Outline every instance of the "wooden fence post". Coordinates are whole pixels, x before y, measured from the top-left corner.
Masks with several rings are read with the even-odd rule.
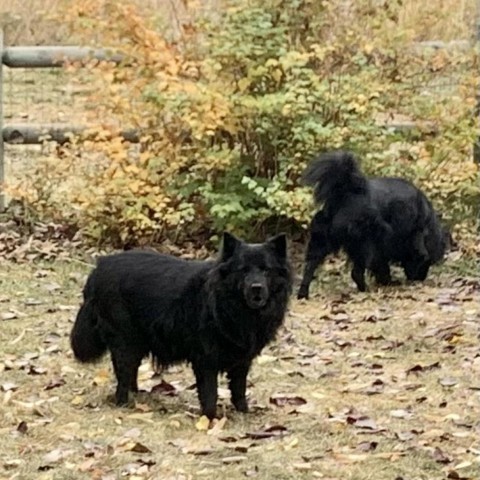
[[[479,131],[476,140],[474,144],[473,153],[473,157],[474,161],[480,165],[480,85],[477,90],[476,99],[476,103],[475,114],[477,118],[477,127]],[[477,56],[480,56],[480,0],[477,0],[477,10],[476,37],[476,50]]]
[[[3,30],[4,29],[0,28],[0,212],[5,209],[5,195],[4,191],[5,171],[5,162],[4,164],[5,156],[4,152],[3,129]]]

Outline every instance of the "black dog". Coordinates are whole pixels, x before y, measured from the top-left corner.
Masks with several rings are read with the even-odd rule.
[[[305,270],[297,298],[308,298],[310,284],[316,269],[326,256],[343,248],[353,264],[351,275],[360,291],[366,291],[365,270],[370,270],[379,284],[386,285],[391,283],[390,262],[401,263],[408,280],[423,280],[427,277],[430,266],[442,259],[448,245],[449,233],[442,226],[430,202],[422,192],[408,181],[398,178],[385,178],[367,179],[359,169],[356,159],[351,153],[339,151],[321,155],[310,164],[304,173],[303,180],[306,185],[314,186],[314,197],[317,204],[323,203],[323,209],[315,214],[310,227],[310,239],[307,249]]]
[[[142,359],[151,354],[157,366],[165,366],[184,361],[191,363],[195,376],[202,413],[210,418],[215,417],[217,397],[217,377],[220,372],[227,372],[233,404],[238,411],[244,412],[248,410],[246,398],[246,380],[252,361],[274,337],[284,318],[292,284],[290,267],[287,259],[286,236],[281,234],[261,244],[247,244],[225,232],[223,239],[223,250],[217,261],[189,261],[152,252],[130,251],[101,258],[88,279],[84,291],[84,299],[71,334],[71,344],[75,357],[82,362],[96,361],[109,349],[117,381],[116,400],[117,405],[127,404],[129,391],[137,391],[137,372]]]

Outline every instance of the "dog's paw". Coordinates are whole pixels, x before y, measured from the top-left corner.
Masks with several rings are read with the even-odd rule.
[[[106,400],[108,404],[113,405],[117,407],[124,408],[131,408],[135,407],[135,403],[134,399],[129,397],[129,398],[125,400],[124,398],[120,399],[119,400],[115,394],[109,394],[111,395],[107,395]]]
[[[297,299],[299,300],[304,299],[308,300],[309,298],[309,294],[307,290],[302,288],[300,288],[297,294]]]
[[[246,399],[242,399],[235,402],[234,401],[234,406],[237,411],[243,413],[248,413],[249,409]]]

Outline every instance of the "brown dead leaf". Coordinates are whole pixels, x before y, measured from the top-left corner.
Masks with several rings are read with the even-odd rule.
[[[345,463],[356,463],[361,462],[375,458],[379,458],[387,460],[393,462],[406,455],[406,452],[389,452],[367,453],[340,453],[334,452],[333,457],[338,461]]]
[[[219,437],[218,439],[223,442],[228,443],[233,443],[238,441],[239,439],[238,437],[232,436],[226,436],[222,437]]]
[[[276,362],[279,359],[276,357],[271,355],[267,355],[266,354],[262,355],[259,355],[256,360],[256,362],[260,365],[264,365],[270,363]]]
[[[398,409],[396,410],[391,410],[389,413],[391,417],[396,418],[406,419],[410,419],[413,417],[413,413],[407,410],[402,409]]]
[[[228,456],[230,457],[226,457],[222,458],[222,463],[227,464],[231,464],[240,463],[248,459],[247,458],[246,456]]]
[[[354,425],[354,426],[358,428],[378,431],[378,427],[375,421],[372,419],[366,416],[347,416],[346,420],[348,424]]]
[[[6,392],[10,391],[14,391],[18,389],[18,386],[15,384],[11,382],[7,382],[1,385],[1,387],[2,391]]]
[[[24,300],[24,305],[27,306],[35,306],[43,304],[43,303],[41,300],[33,298],[28,298]]]
[[[250,448],[255,445],[255,443],[245,442],[241,443],[237,443],[237,444],[233,446],[233,450],[240,453],[247,453]]]
[[[5,470],[11,470],[19,467],[22,463],[22,461],[18,459],[13,459],[15,460],[8,460],[4,461],[2,465]],[[14,478],[12,477],[11,477],[9,478]]]
[[[447,475],[447,479],[458,480],[474,480],[473,477],[464,477],[460,475],[457,471],[453,470],[450,470]]]
[[[275,437],[282,437],[289,434],[288,429],[281,425],[274,425],[270,426],[267,426],[263,429],[258,431],[252,432],[248,432],[245,436],[252,439],[265,439]]]
[[[28,430],[28,426],[26,422],[25,421],[21,421],[18,425],[16,430],[20,433],[22,434],[26,434]]]
[[[447,377],[445,378],[439,379],[440,386],[441,385],[445,387],[452,387],[458,384],[458,381],[455,379],[451,377]]]
[[[334,344],[341,348],[342,349],[347,347],[352,346],[352,343],[350,341],[340,338],[338,338],[333,340]]]
[[[414,439],[415,438],[415,434],[411,431],[406,431],[402,432],[396,432],[395,434],[398,439],[403,442],[406,442]]]
[[[150,405],[138,402],[135,402],[135,411],[137,411],[143,413],[151,413],[152,411],[152,409]],[[129,414],[129,418],[134,418],[133,415],[135,414],[131,414],[130,416]]]
[[[51,390],[62,386],[66,383],[64,379],[60,377],[56,377],[58,378],[51,379],[48,383],[49,384],[45,385],[44,390]]]
[[[0,319],[4,321],[16,319],[18,318],[18,314],[12,311],[8,311],[6,312],[2,312],[0,315]]]
[[[140,429],[135,427],[127,431],[123,434],[124,437],[129,438],[136,438],[140,437],[141,433],[141,431]]]
[[[70,450],[54,449],[48,453],[43,456],[42,460],[44,464],[48,465],[59,462],[60,461],[66,458],[74,453],[74,450]],[[42,468],[41,466],[40,469]]]
[[[378,444],[378,442],[374,441],[363,441],[365,442],[361,442],[357,445],[356,450],[364,452],[373,451],[377,448]]]
[[[178,395],[178,392],[176,388],[171,384],[167,382],[162,379],[160,383],[156,385],[154,385],[151,389],[151,393],[157,393],[166,396],[174,396]]]
[[[27,374],[30,375],[43,375],[47,373],[47,369],[42,367],[38,367],[34,365],[30,365],[28,368]]]
[[[123,445],[121,449],[125,451],[131,451],[137,453],[151,453],[151,450],[143,444],[139,442],[128,442]]]
[[[227,421],[227,417],[223,417],[219,420],[215,419],[212,421],[213,425],[207,432],[208,435],[215,436],[219,434],[223,429]]]
[[[369,336],[365,337],[365,340],[371,342],[380,340],[384,340],[385,339],[383,335],[377,334],[379,335],[367,335]]]
[[[97,460],[93,458],[89,458],[86,460],[78,465],[78,470],[82,472],[86,472],[91,471],[94,466],[97,462]]]
[[[243,472],[246,477],[248,478],[255,477],[258,475],[259,471],[258,467],[256,466],[252,469],[250,469]]]
[[[189,454],[196,456],[205,456],[213,454],[216,451],[212,448],[207,446],[208,447],[187,447],[183,449],[182,448],[182,453]]]
[[[410,368],[406,371],[407,375],[411,374],[412,373],[416,373],[428,371],[439,368],[441,367],[439,362],[438,361],[434,363],[433,364],[424,366],[417,364]]]
[[[445,454],[439,447],[435,447],[434,451],[433,452],[433,456],[434,460],[438,463],[447,464],[452,462],[452,459]]]
[[[283,407],[287,405],[296,406],[304,405],[308,402],[305,399],[299,396],[290,394],[274,394],[269,400],[270,403],[275,405],[279,407]]]

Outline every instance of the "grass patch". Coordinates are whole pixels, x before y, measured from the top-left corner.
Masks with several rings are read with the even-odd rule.
[[[252,413],[245,416],[232,411],[222,382],[220,394],[227,419],[224,427],[209,433],[197,430],[198,405],[189,367],[174,367],[162,377],[176,389],[176,397],[144,392],[137,395],[135,409],[119,409],[108,403],[107,396],[113,392],[114,382],[109,359],[89,367],[74,362],[68,343],[68,335],[80,301],[80,291],[89,268],[76,262],[60,262],[31,265],[3,264],[0,274],[0,323],[0,399],[2,403],[0,460],[0,478],[45,479],[130,478],[192,479],[196,478],[231,479],[254,477],[265,479],[311,478],[384,480],[398,478],[444,479],[453,470],[462,478],[477,479],[480,471],[480,348],[478,338],[478,282],[453,272],[452,268],[439,269],[422,285],[378,289],[358,294],[344,274],[338,276],[333,264],[324,269],[321,282],[312,285],[312,301],[293,301],[285,324],[276,343],[267,348],[251,370],[249,394]],[[140,371],[140,387],[147,390],[160,383],[146,360]],[[259,439],[251,433],[266,431],[273,426],[272,438]],[[273,396],[285,400],[282,408],[269,401]]]

